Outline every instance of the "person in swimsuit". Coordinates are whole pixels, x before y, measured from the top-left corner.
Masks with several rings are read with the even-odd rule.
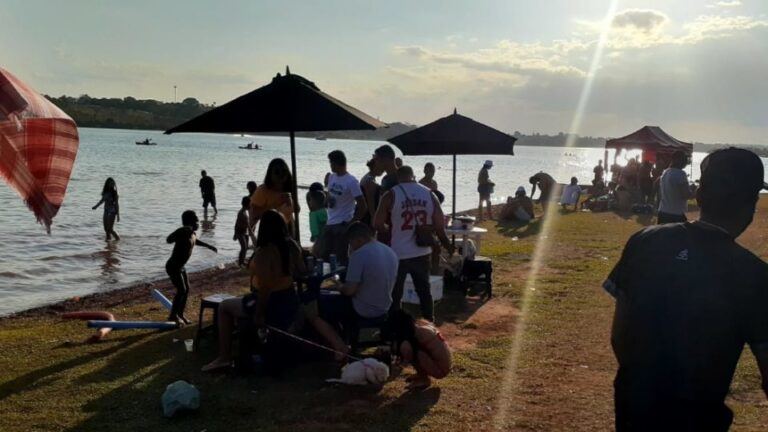
[[[181,217],[183,226],[176,230],[167,237],[167,243],[173,243],[174,247],[171,255],[166,264],[166,271],[173,285],[177,291],[174,297],[169,315],[168,321],[174,321],[179,324],[189,324],[190,322],[184,315],[189,289],[189,283],[185,267],[185,265],[191,256],[194,246],[199,245],[207,248],[217,253],[218,249],[196,238],[196,232],[199,227],[199,220],[195,212],[191,210],[184,211]]]
[[[95,210],[102,204],[104,204],[103,224],[106,235],[106,240],[109,241],[113,236],[115,240],[120,240],[119,236],[114,230],[115,221],[120,221],[119,210],[119,197],[114,179],[110,177],[105,182],[102,192],[102,199],[91,209]]]
[[[407,379],[409,390],[420,390],[428,388],[431,384],[431,378],[442,379],[451,371],[452,359],[451,352],[444,338],[438,329],[430,322],[423,320],[416,320],[406,312],[399,310],[393,313],[390,318],[395,339],[396,353],[400,356],[402,363],[413,365],[417,373]]]

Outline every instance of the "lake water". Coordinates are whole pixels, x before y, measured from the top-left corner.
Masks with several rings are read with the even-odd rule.
[[[202,223],[200,238],[218,247],[219,253],[215,254],[203,248],[196,248],[187,270],[198,270],[235,261],[239,245],[232,238],[235,217],[248,180],[262,182],[268,162],[273,158],[280,157],[291,163],[288,137],[257,137],[203,134],[163,135],[159,132],[82,128],[80,149],[64,203],[48,236],[14,192],[4,185],[0,187],[0,315],[81,295],[123,287],[138,282],[165,277],[164,266],[172,247],[165,242],[166,236],[180,225],[180,214],[187,209],[196,210],[202,221],[201,199],[198,184],[201,169],[206,169],[215,180],[219,215]],[[528,177],[541,170],[549,172],[560,182],[566,182],[573,174],[586,184],[592,177],[592,168],[604,154],[602,149],[518,147],[515,156],[459,156],[457,174],[457,209],[467,209],[477,205],[476,179],[484,159],[492,159],[495,165],[490,174],[497,187],[493,202],[501,202],[520,185],[527,185]],[[359,179],[365,172],[365,162],[381,142],[343,140],[297,139],[297,172],[300,186],[321,180],[329,169],[326,154],[339,148],[347,154],[349,171]],[[106,243],[102,227],[102,209],[90,210],[98,202],[104,181],[109,176],[115,178],[120,195],[121,220],[115,227],[123,239]],[[438,167],[436,179],[447,198],[444,209],[450,210],[451,157],[404,157],[418,172],[426,161],[432,161]],[[300,216],[303,243],[308,243],[309,233],[307,215],[305,210]],[[237,147],[253,140],[264,148],[259,151],[241,150]],[[136,146],[135,142],[146,137],[156,140],[158,146]],[[695,154],[694,178],[698,178],[698,163],[704,155]],[[305,207],[304,195],[300,189],[300,203]]]

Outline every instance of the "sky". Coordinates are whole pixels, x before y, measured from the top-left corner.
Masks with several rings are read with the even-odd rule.
[[[390,1],[337,0],[273,1],[243,0],[85,1],[3,0],[0,16],[0,65],[43,93],[55,96],[132,97],[173,101],[175,85],[179,102],[187,97],[220,105],[267,82],[286,68],[315,82],[322,90],[382,120],[426,124],[454,110],[507,132],[546,133],[570,132],[611,138],[625,135],[647,124],[660,126],[681,141],[768,144],[768,0],[540,0],[450,0]],[[573,121],[583,87],[590,81],[580,122]],[[594,58],[601,34],[605,35],[600,57]]]

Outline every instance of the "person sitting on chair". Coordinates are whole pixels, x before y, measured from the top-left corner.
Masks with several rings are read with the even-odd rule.
[[[354,222],[347,229],[351,253],[347,270],[345,282],[335,287],[344,296],[327,296],[321,300],[326,315],[333,318],[348,328],[361,319],[372,319],[381,317],[387,314],[392,304],[392,293],[397,275],[399,261],[394,251],[386,245],[376,240],[374,230],[362,222]],[[338,352],[340,346],[340,339],[328,340]]]

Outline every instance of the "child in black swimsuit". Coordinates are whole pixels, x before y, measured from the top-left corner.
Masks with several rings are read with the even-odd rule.
[[[172,283],[177,291],[174,297],[168,320],[186,324],[191,323],[184,315],[189,289],[189,284],[187,274],[184,267],[191,256],[192,250],[195,245],[203,246],[217,253],[218,249],[196,238],[196,231],[199,227],[199,221],[194,211],[188,210],[181,215],[183,226],[172,233],[167,237],[167,243],[174,243],[173,252],[166,264],[166,271],[169,276]]]

